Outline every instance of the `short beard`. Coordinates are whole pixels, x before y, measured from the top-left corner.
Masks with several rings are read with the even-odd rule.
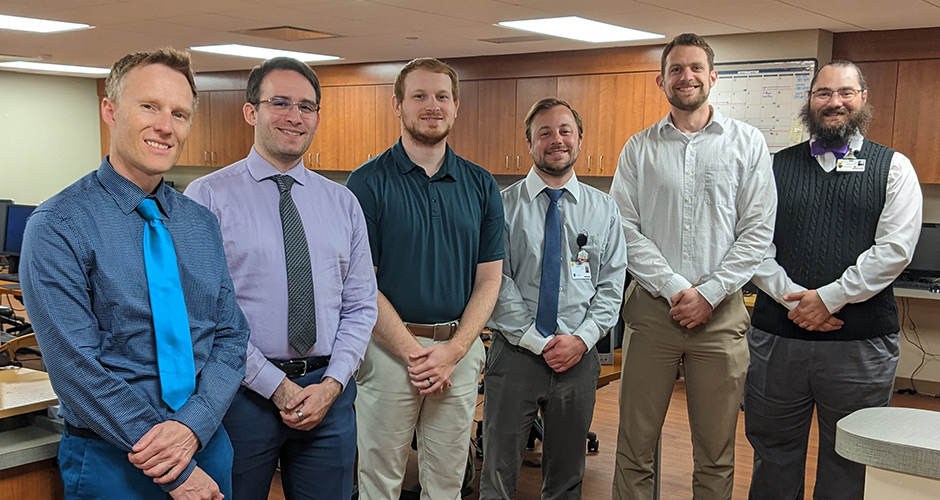
[[[431,147],[438,145],[445,140],[451,129],[450,127],[435,134],[426,134],[410,126],[409,124],[405,123],[404,128],[410,137],[416,142],[424,146]]]
[[[667,101],[674,107],[680,110],[690,112],[695,111],[702,107],[708,100],[710,89],[707,91],[702,91],[698,97],[692,101],[684,101],[677,95],[667,95]],[[704,90],[704,84],[702,88]]]
[[[547,162],[534,160],[534,165],[538,170],[551,177],[563,177],[570,171],[580,155],[574,154],[571,158],[569,162],[559,168],[553,166]]]
[[[819,145],[825,148],[831,148],[845,145],[856,132],[865,135],[874,115],[874,109],[870,103],[866,103],[856,111],[852,112],[847,111],[848,115],[847,119],[842,125],[831,127],[824,124],[820,117],[824,110],[812,111],[808,101],[801,110],[800,116],[811,135]]]

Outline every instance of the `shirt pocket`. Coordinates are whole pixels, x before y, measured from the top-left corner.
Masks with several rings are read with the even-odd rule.
[[[705,196],[706,204],[716,206],[734,207],[735,203],[738,186],[738,178],[733,165],[727,164],[716,163],[706,165],[705,178]]]

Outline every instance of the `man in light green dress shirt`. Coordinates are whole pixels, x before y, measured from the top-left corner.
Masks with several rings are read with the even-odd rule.
[[[544,431],[542,459],[542,499],[580,499],[585,460],[585,440],[593,415],[596,382],[601,368],[594,344],[616,324],[626,272],[626,246],[617,206],[607,194],[579,182],[572,169],[580,150],[583,128],[579,115],[565,102],[551,97],[537,101],[526,116],[526,137],[534,163],[527,176],[501,192],[505,211],[505,257],[500,295],[489,324],[495,331],[485,371],[486,398],[484,405],[484,455],[480,499],[514,499],[518,475],[531,425],[540,411],[544,419]],[[562,190],[557,202],[561,232],[560,284],[557,294],[557,321],[554,331],[540,332],[536,325],[542,281],[546,215],[551,203],[547,190]]]

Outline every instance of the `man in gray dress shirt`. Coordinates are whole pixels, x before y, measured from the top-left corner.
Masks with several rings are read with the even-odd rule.
[[[663,51],[661,73],[656,80],[670,103],[670,113],[651,127],[633,136],[623,148],[610,192],[621,211],[630,260],[629,270],[638,283],[626,300],[624,316],[632,333],[625,356],[621,385],[621,416],[614,482],[614,499],[651,499],[653,495],[653,456],[677,376],[679,364],[683,363],[694,459],[693,496],[697,500],[730,500],[733,485],[734,439],[748,357],[744,335],[749,323],[740,289],[750,278],[771,242],[776,202],[768,149],[761,133],[754,127],[723,116],[706,102],[718,76],[714,68],[714,52],[702,38],[693,34],[678,35]]]
[[[596,382],[601,368],[594,343],[616,324],[625,277],[626,248],[616,205],[608,195],[579,182],[573,171],[581,147],[583,127],[580,117],[565,101],[547,97],[534,104],[525,119],[527,141],[534,163],[527,176],[501,192],[505,211],[505,258],[500,296],[488,326],[496,329],[490,349],[485,374],[486,397],[484,407],[484,455],[480,499],[514,499],[518,476],[530,428],[539,411],[545,420],[542,459],[543,499],[580,499],[585,460],[585,440],[593,415]],[[552,234],[561,250],[550,255]],[[539,286],[557,281],[558,287],[543,288]]]

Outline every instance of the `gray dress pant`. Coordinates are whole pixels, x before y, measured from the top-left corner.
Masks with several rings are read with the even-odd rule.
[[[529,432],[539,411],[542,415],[544,427],[542,454],[542,499],[580,499],[585,465],[586,438],[593,416],[596,386],[600,365],[596,347],[589,350],[575,366],[562,373],[555,373],[541,357],[523,348],[512,345],[500,334],[495,334],[489,350],[484,377],[483,462],[480,487],[480,500],[515,498],[519,472]]]
[[[750,363],[745,386],[745,423],[746,435],[754,450],[754,463],[749,496],[749,500],[803,500],[807,446],[814,406],[819,426],[819,445],[814,500],[863,500],[865,466],[840,457],[834,450],[836,421],[861,408],[886,406],[890,403],[899,354],[899,338],[897,333],[864,340],[840,341],[810,341],[785,338],[752,327],[747,336],[750,350]]]

